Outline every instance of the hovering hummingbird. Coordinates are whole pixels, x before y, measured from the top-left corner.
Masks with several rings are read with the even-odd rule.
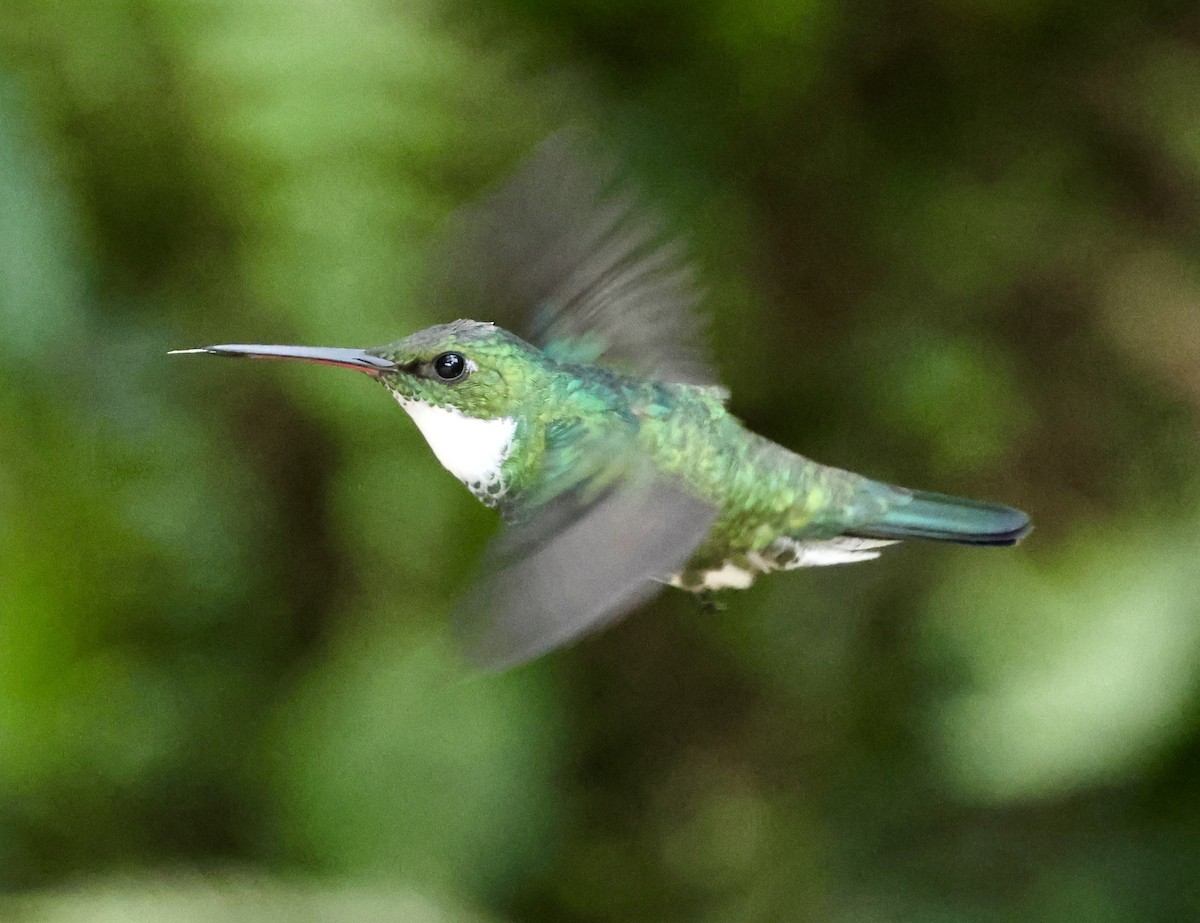
[[[507,524],[487,551],[482,574],[455,616],[472,660],[490,668],[516,664],[608,624],[669,585],[698,594],[749,586],[761,573],[874,559],[885,546],[910,538],[978,545],[1015,545],[1031,528],[1027,515],[1009,507],[898,487],[816,463],[748,430],[726,409],[726,397],[706,357],[694,274],[681,248],[615,179],[615,172],[590,160],[577,138],[558,136],[545,143],[509,183],[460,217],[429,292],[451,316],[492,318],[520,328],[522,337],[492,322],[462,319],[422,330],[386,346],[362,349],[264,345],[219,345],[173,351],[312,362],[358,370],[378,380],[412,418],[442,465]]]

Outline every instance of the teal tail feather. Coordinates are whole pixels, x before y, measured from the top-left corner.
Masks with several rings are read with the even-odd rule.
[[[852,530],[849,534],[859,537],[875,539],[921,539],[975,545],[1008,546],[1016,544],[1033,529],[1029,517],[1022,511],[1006,506],[922,491],[903,491],[911,496],[911,501],[893,507],[879,520]]]

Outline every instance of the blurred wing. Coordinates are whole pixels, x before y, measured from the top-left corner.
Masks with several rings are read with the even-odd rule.
[[[485,556],[483,574],[456,612],[455,625],[465,640],[469,658],[480,666],[497,669],[515,665],[605,626],[653,596],[670,576],[680,570],[706,535],[717,512],[672,483],[646,470],[616,472],[609,466],[559,492],[498,535]]]
[[[704,327],[695,310],[700,298],[694,271],[679,242],[666,236],[664,225],[653,215],[636,209],[633,197],[620,187],[612,165],[597,165],[580,137],[565,132],[547,140],[509,182],[479,204],[461,213],[438,257],[441,265],[434,274],[435,292],[450,302],[444,307],[457,316],[495,322],[518,333],[560,361],[596,363],[664,381],[719,386],[704,344]]]

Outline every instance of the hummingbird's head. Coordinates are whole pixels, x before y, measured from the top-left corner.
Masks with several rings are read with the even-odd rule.
[[[376,376],[404,405],[419,404],[456,411],[467,417],[484,420],[504,418],[519,419],[540,386],[540,372],[545,366],[545,356],[537,349],[499,326],[470,320],[457,321],[427,328],[386,346],[366,351],[391,364],[392,368],[376,372]]]
[[[440,462],[486,504],[496,506],[509,488],[504,468],[528,430],[529,417],[540,404],[538,396],[544,385],[546,358],[539,350],[498,326],[469,320],[431,327],[389,345],[365,352],[389,367],[375,374],[416,423]]]
[[[439,460],[489,506],[498,503],[506,488],[502,465],[513,455],[528,427],[529,417],[541,405],[549,359],[535,347],[494,324],[463,320],[431,327],[386,346],[369,349],[231,344],[173,351],[266,359],[298,360],[364,371],[382,382],[417,424]]]

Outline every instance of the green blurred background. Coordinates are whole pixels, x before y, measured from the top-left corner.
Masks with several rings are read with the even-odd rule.
[[[927,0],[894,3],[509,0],[478,6],[440,0],[0,0],[0,919],[20,921],[262,920],[543,921],[1179,921],[1200,916],[1200,20],[1194,2]],[[166,359],[166,349],[229,340],[370,346],[447,319],[417,281],[443,222],[563,123],[587,125],[636,169],[646,190],[688,235],[708,285],[718,362],[749,425],[820,460],[919,487],[1000,499],[1030,510],[1039,528],[1016,552],[906,546],[873,564],[775,576],[707,615],[672,593],[607,633],[504,676],[463,672],[443,620],[495,523],[441,467],[391,400],[360,377],[322,369]]]

